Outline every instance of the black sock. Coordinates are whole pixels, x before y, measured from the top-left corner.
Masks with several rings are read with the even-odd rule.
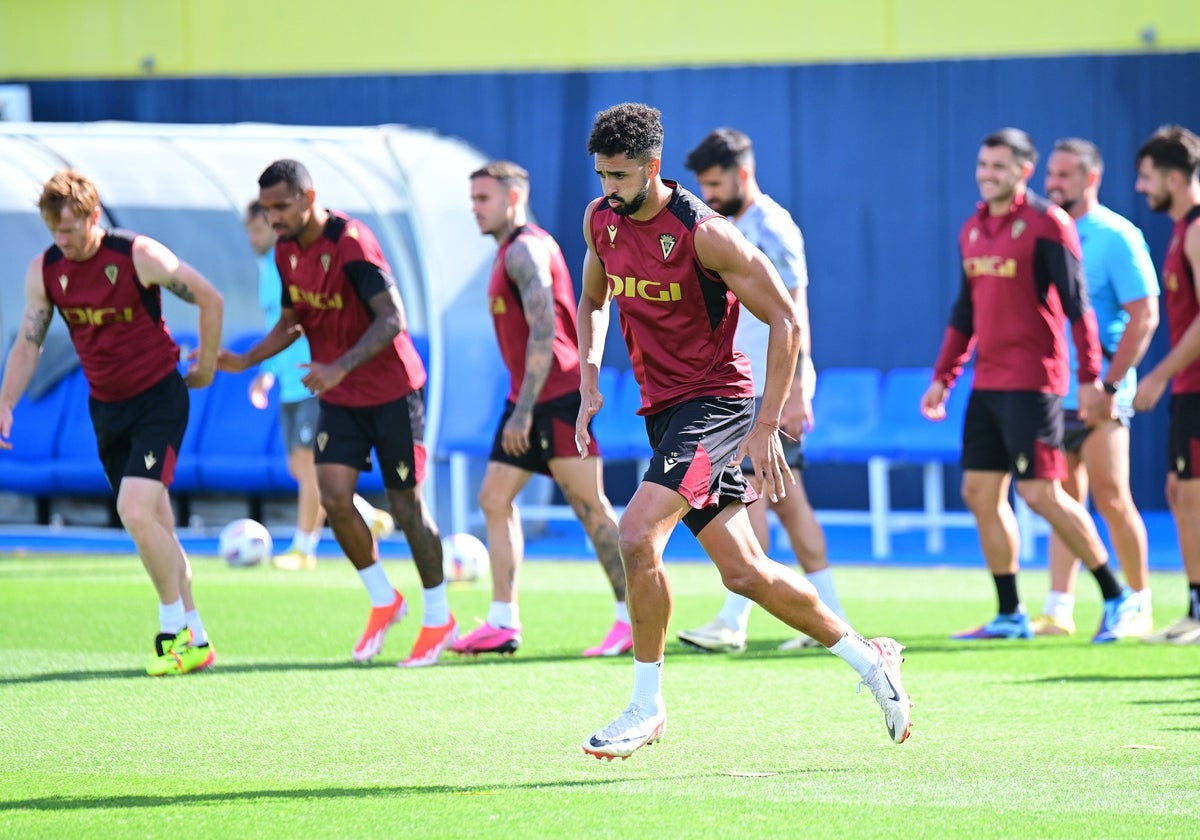
[[[1200,583],[1189,583],[1189,600],[1190,604],[1189,611],[1189,616],[1196,620],[1200,620]]]
[[[1123,590],[1121,586],[1113,574],[1110,566],[1107,562],[1091,570],[1091,571],[1100,586],[1102,596],[1106,601],[1120,596]]]
[[[1017,589],[1016,574],[1005,574],[997,575],[993,575],[999,603],[999,614],[1010,614],[1019,612],[1021,607]]]

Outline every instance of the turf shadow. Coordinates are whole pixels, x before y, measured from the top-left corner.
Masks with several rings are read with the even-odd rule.
[[[322,671],[363,669],[373,667],[349,661],[332,662],[219,664],[208,671],[189,675],[188,679],[205,679],[225,673],[243,673],[285,671]],[[0,677],[0,686],[32,684],[55,682],[75,682],[97,680],[130,679],[150,679],[143,669],[115,669],[111,670],[72,671]],[[178,677],[165,677],[161,679],[172,680]]]
[[[1142,682],[1159,682],[1200,681],[1200,675],[1125,674],[1061,674],[1051,676],[1032,678],[1021,681],[1031,683],[1060,683],[1064,682],[1083,683],[1119,683]],[[1160,702],[1158,701],[1135,701],[1139,702]]]
[[[3,810],[68,811],[74,810],[151,808],[270,799],[282,800],[297,799],[364,799],[385,796],[438,795],[452,794],[465,795],[497,793],[508,790],[595,787],[629,782],[626,778],[547,782],[532,782],[508,785],[461,786],[457,785],[404,785],[357,788],[342,787],[256,790],[190,794],[173,793],[169,796],[140,796],[136,795],[87,797],[53,796],[21,800],[0,801]]]

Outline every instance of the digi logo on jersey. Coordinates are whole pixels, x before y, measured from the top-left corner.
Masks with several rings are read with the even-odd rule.
[[[1015,259],[996,256],[979,256],[977,257],[968,257],[963,260],[964,271],[969,278],[984,276],[991,276],[1007,278],[1015,278],[1017,271],[1017,264]]]
[[[343,310],[343,300],[340,293],[329,294],[302,289],[294,284],[288,287],[289,296],[293,304],[303,303],[314,309],[321,310]]]
[[[622,278],[612,274],[607,274],[612,292],[614,297],[637,297],[650,301],[681,301],[681,288],[679,283],[673,282],[666,284],[657,281],[647,280],[641,280],[631,277]]]
[[[110,307],[62,307],[61,311],[64,318],[70,326],[103,326],[116,323],[130,323],[133,319],[133,307],[118,308]]]

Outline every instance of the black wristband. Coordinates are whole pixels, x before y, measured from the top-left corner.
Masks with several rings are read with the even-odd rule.
[[[1115,395],[1119,389],[1119,385],[1117,384],[1106,382],[1102,382],[1102,387],[1105,393],[1109,395]]]

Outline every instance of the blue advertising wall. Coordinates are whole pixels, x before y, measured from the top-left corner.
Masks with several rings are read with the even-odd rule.
[[[624,71],[490,73],[296,78],[219,78],[29,81],[36,121],[269,122],[332,125],[412,124],[460,137],[492,156],[514,159],[531,170],[534,208],[541,222],[557,236],[573,268],[582,262],[581,213],[598,188],[584,144],[595,111],[624,100],[645,101],[661,109],[667,133],[663,174],[693,185],[681,161],[702,135],[720,124],[739,127],[755,139],[761,185],[794,213],[807,238],[816,367],[853,365],[891,367],[932,364],[959,279],[954,235],[977,201],[973,164],[980,139],[995,128],[1011,124],[1028,130],[1045,154],[1058,137],[1077,135],[1097,141],[1108,161],[1101,199],[1144,229],[1157,265],[1170,227],[1133,192],[1135,150],[1163,122],[1178,122],[1200,130],[1200,53]],[[1135,496],[1142,507],[1162,508],[1166,406],[1135,421],[1133,476]],[[858,481],[845,486],[811,487],[815,502],[843,506],[865,497]],[[1165,330],[1160,330],[1143,368],[1165,353]],[[623,348],[610,336],[609,361],[620,364]],[[1040,191],[1041,168],[1032,182]]]

